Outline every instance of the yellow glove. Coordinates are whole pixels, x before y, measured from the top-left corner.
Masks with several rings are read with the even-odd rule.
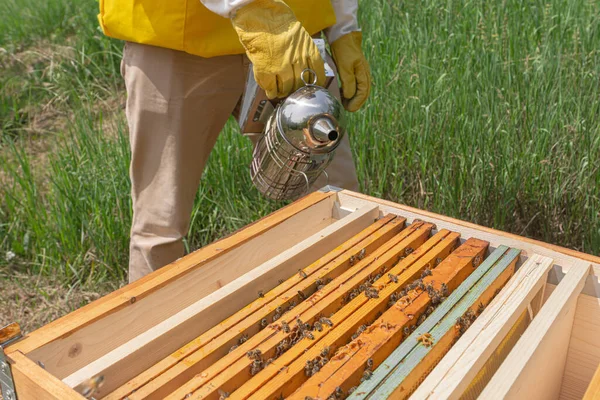
[[[257,83],[263,88],[270,99],[285,97],[298,88],[302,86],[301,74],[304,69],[311,68],[317,75],[317,83],[323,85],[325,81],[324,62],[317,47],[308,33],[296,18],[292,10],[282,0],[256,0],[239,9],[232,18],[232,23],[246,52],[248,57],[253,64],[254,75]]]
[[[331,45],[332,54],[337,67],[342,86],[342,94],[344,107],[349,111],[354,112],[361,108],[369,96],[371,89],[371,85],[370,68],[361,48],[362,36],[362,32],[351,32],[334,41]]]

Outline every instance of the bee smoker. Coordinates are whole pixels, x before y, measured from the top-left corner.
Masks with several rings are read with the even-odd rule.
[[[311,186],[324,171],[333,158],[335,150],[345,133],[345,124],[342,105],[327,89],[336,77],[329,63],[325,50],[325,42],[321,39],[314,39],[325,62],[326,83],[324,87],[316,85],[316,75],[310,68],[302,71],[301,78],[305,85],[284,99],[268,100],[264,92],[255,82],[251,64],[249,69],[245,91],[235,115],[243,134],[257,138],[250,169],[252,182],[263,195],[274,200],[293,200],[307,193]]]
[[[302,80],[306,85],[293,93],[277,106],[266,122],[264,132],[255,147],[251,167],[251,177],[254,184],[263,195],[274,200],[295,199],[307,193],[314,182],[324,171],[333,158],[335,150],[345,133],[345,126],[342,104],[326,89],[316,85],[316,75],[310,69],[302,72]],[[309,76],[313,77],[310,84],[305,79]]]

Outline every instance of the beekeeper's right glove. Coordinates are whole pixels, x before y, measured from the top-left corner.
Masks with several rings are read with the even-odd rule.
[[[285,97],[295,90],[303,85],[301,78],[302,71],[307,68],[313,69],[317,76],[317,84],[323,85],[325,81],[324,62],[317,47],[309,34],[295,16],[292,10],[282,0],[256,0],[237,10],[232,16],[231,20],[248,57],[253,64],[254,75],[257,83],[263,88],[270,99]]]

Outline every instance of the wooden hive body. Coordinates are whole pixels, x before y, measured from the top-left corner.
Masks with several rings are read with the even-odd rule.
[[[81,393],[91,388],[95,399],[189,398],[278,398],[329,398],[339,390],[353,399],[398,398],[496,398],[591,399],[600,396],[600,317],[600,258],[356,193],[329,187],[303,198],[250,225],[9,344],[3,349],[19,399],[85,399]],[[464,329],[452,322],[469,310],[478,316]],[[245,354],[245,349],[260,349],[260,367],[253,371],[255,359]],[[309,323],[311,332],[294,326]],[[306,363],[315,370],[305,374]],[[327,359],[314,368],[314,360]],[[281,350],[288,339],[294,343]],[[434,298],[443,291],[442,302]],[[320,356],[326,346],[327,356]]]

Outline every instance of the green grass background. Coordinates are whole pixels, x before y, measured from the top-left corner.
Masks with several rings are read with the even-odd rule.
[[[374,89],[367,107],[349,117],[352,143],[363,193],[600,255],[600,3],[593,0],[481,0],[473,1],[427,0],[418,1],[364,0],[360,2],[360,18],[364,33],[364,50],[373,70]],[[0,11],[0,264],[58,276],[71,283],[125,279],[126,272],[130,210],[128,173],[129,151],[123,112],[107,106],[124,97],[119,68],[122,43],[104,37],[96,25],[97,2],[76,0],[1,0]],[[217,143],[199,189],[187,243],[188,249],[195,249],[282,206],[262,199],[247,176],[252,146],[229,123]],[[45,130],[32,129],[38,116],[50,112],[51,122]],[[48,144],[43,156],[31,150],[38,139]]]

